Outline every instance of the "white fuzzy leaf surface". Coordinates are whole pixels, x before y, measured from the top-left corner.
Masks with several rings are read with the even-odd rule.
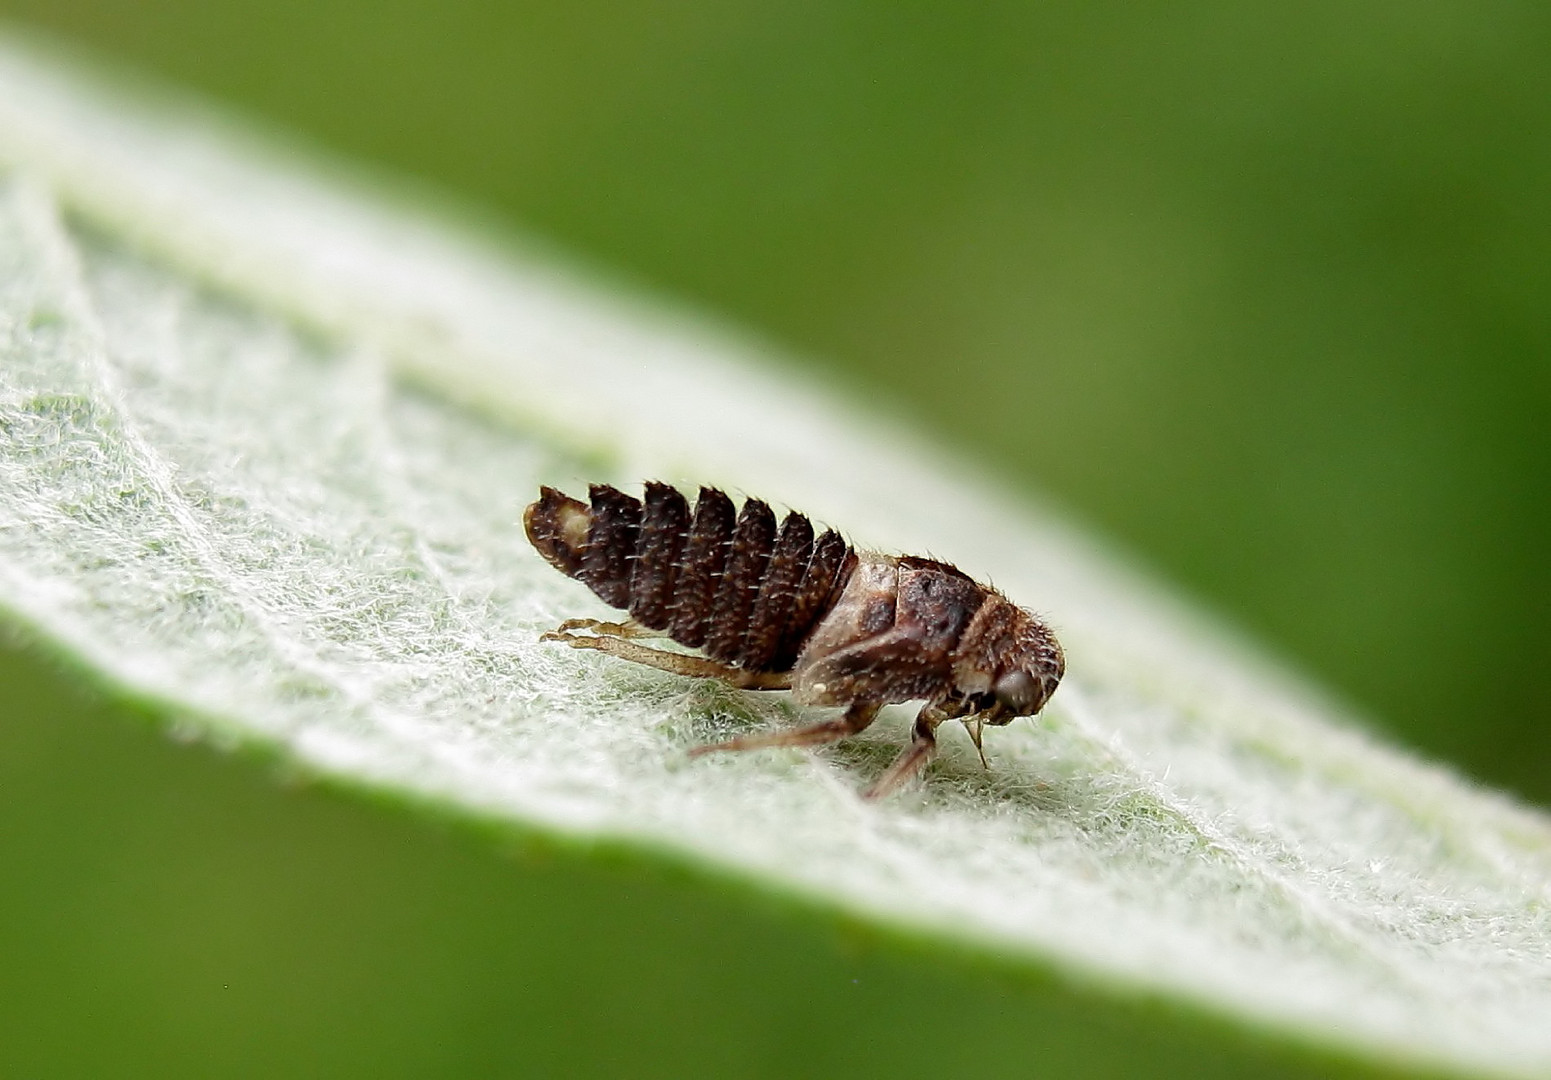
[[[924,940],[1167,1000],[1368,1059],[1475,1074],[1551,1074],[1551,824],[1543,817],[1379,744],[1323,700],[1062,523],[776,368],[728,332],[617,298],[324,177],[182,107],[137,104],[8,44],[0,50],[0,606],[118,687],[208,738],[269,746],[312,771],[554,837],[661,853]],[[864,737],[826,752],[771,751],[687,761],[688,747],[734,730],[793,722],[794,709],[537,641],[562,617],[607,614],[584,587],[557,574],[526,546],[517,519],[539,483],[636,482],[646,476],[723,485],[804,509],[865,545],[944,556],[1051,616],[1067,647],[1070,675],[1041,721],[987,732],[988,772],[956,729],[926,784],[876,805],[856,796],[904,740],[908,712],[896,709]]]

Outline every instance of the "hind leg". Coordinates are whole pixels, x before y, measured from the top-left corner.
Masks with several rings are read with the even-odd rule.
[[[563,621],[554,631],[548,632],[542,636],[542,640],[566,640],[577,631],[587,631],[591,633],[625,639],[660,638],[669,636],[665,631],[653,630],[638,623],[632,618],[621,623],[617,623],[587,618],[574,618]]]
[[[699,746],[689,752],[693,758],[710,752],[737,751],[783,746],[800,746],[819,745],[843,739],[864,730],[873,720],[880,709],[879,705],[868,703],[853,703],[842,716],[796,729],[741,737],[718,743]]]
[[[555,630],[542,635],[541,640],[561,642],[577,649],[589,649],[682,676],[717,679],[736,688],[752,690],[785,690],[791,687],[789,672],[755,672],[743,670],[711,659],[651,648],[638,644],[633,638],[666,636],[634,624],[614,624],[591,620],[578,619],[567,621]],[[593,631],[587,635],[575,633],[579,628]]]

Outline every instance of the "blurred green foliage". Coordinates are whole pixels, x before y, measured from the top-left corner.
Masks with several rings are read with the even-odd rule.
[[[425,179],[638,283],[745,321],[933,439],[1071,507],[1357,702],[1393,733],[1490,781],[1551,802],[1551,212],[1551,7],[1500,0],[1278,4],[789,3],[481,4],[378,0],[0,0],[0,13],[197,89],[337,151]],[[58,696],[49,679],[9,658],[0,672],[0,835],[3,1070],[14,1075],[477,1075],[603,1071],[627,1075],[1114,1074],[1248,1068],[1147,1023],[1109,1020],[1065,998],[861,954],[678,887],[565,866],[514,865],[306,791],[277,795],[250,771],[175,749]]]
[[[1551,409],[1551,7],[1501,0],[1285,4],[786,3],[426,3],[421,0],[0,0],[5,13],[198,89],[336,149],[431,181],[607,267],[756,326],[939,441],[987,460],[1014,485],[1049,492],[1342,691],[1401,737],[1490,781],[1551,801]]]

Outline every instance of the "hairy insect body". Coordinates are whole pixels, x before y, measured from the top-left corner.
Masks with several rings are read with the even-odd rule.
[[[715,677],[746,689],[789,689],[800,704],[845,707],[843,716],[792,731],[738,739],[697,749],[696,753],[777,745],[809,745],[840,739],[864,729],[883,705],[923,699],[910,746],[868,793],[880,795],[917,773],[935,748],[935,728],[946,719],[962,719],[979,748],[981,727],[1037,713],[1061,680],[1065,659],[1045,623],[950,565],[929,559],[853,551],[833,529],[816,537],[807,517],[792,511],[779,523],[766,503],[750,498],[736,514],[731,499],[716,489],[702,487],[693,512],[682,494],[667,484],[648,482],[641,501],[606,485],[591,485],[588,505],[546,486],[524,515],[527,536],[554,567],[586,584],[607,604],[630,611],[629,623],[570,620],[547,637],[682,674]],[[706,659],[649,648],[636,639],[661,635],[705,653]]]
[[[800,513],[789,513],[779,527],[768,504],[750,498],[738,514],[726,494],[703,488],[692,516],[683,495],[666,484],[648,483],[644,502],[604,485],[591,485],[591,507],[548,487],[526,512],[525,524],[531,543],[554,567],[586,583],[606,604],[627,610],[638,625],[705,652],[711,658],[750,672],[789,672],[813,628],[839,595],[857,560],[838,532],[827,531],[816,539],[810,521]]]
[[[834,606],[815,630],[793,669],[793,690],[796,700],[812,705],[843,705],[859,698],[877,699],[885,703],[939,698],[951,679],[951,657],[963,631],[986,598],[983,590],[951,567],[918,559],[901,559],[878,553],[860,554],[856,568]]]

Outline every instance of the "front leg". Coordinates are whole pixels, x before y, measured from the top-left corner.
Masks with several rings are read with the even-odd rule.
[[[863,798],[873,800],[883,797],[918,775],[936,752],[935,728],[952,716],[940,706],[928,705],[922,707],[913,725],[911,745],[902,752],[878,780],[864,793]]]

